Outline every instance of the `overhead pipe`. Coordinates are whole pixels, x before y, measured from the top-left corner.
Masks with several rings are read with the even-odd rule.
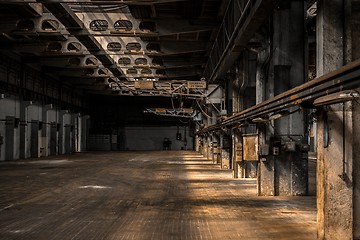
[[[209,132],[224,127],[234,126],[242,122],[265,116],[266,115],[289,109],[290,107],[297,106],[303,108],[317,108],[313,103],[315,100],[333,93],[354,89],[360,86],[360,60],[357,60],[339,69],[317,78],[285,92],[232,116],[224,119],[222,122],[201,130],[198,134]]]

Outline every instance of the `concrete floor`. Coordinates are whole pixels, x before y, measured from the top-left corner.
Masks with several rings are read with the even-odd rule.
[[[255,180],[232,179],[230,170],[223,170],[207,161],[195,152],[175,151],[161,152],[97,152],[0,163],[0,239],[137,239],[205,239],[302,239],[316,239],[316,218],[315,197],[257,197]]]

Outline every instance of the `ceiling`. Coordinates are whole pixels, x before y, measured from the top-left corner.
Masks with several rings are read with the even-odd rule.
[[[19,54],[24,62],[52,75],[57,79],[71,83],[75,87],[88,93],[97,94],[155,96],[168,96],[176,94],[184,94],[195,97],[203,93],[201,89],[187,87],[189,81],[200,81],[211,49],[226,8],[227,1],[215,0],[149,0],[131,1],[127,0],[117,1],[92,1],[88,0],[80,1],[71,0],[55,1],[19,1],[15,0],[5,3],[0,3],[0,36],[1,50]]]

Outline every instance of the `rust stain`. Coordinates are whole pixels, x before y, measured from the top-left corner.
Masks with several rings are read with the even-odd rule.
[[[298,98],[299,98],[298,94],[295,94],[290,96],[290,100],[294,100]],[[295,105],[301,103],[302,101],[301,97],[300,99],[297,100],[291,103]]]
[[[294,100],[295,99],[299,97],[297,96],[299,95],[295,94],[290,96],[290,100]]]
[[[293,102],[294,105],[302,103],[302,99],[298,99],[297,101]]]

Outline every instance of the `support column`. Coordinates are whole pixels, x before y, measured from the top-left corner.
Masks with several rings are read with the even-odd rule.
[[[31,142],[31,147],[30,151],[31,153],[31,157],[36,158],[40,157],[39,139],[40,138],[39,129],[39,121],[37,120],[32,120],[31,123],[31,139],[30,144]]]
[[[5,160],[14,160],[14,156],[15,138],[15,117],[11,116],[6,116],[6,120],[5,125],[6,125],[5,130]]]
[[[28,130],[28,116],[27,111],[28,113],[28,107],[34,103],[31,101],[21,101],[20,104],[20,149],[20,153],[19,155],[20,159],[25,159],[29,157],[27,153],[28,146],[27,145],[29,133]]]
[[[230,169],[230,165],[231,149],[231,141],[230,137],[226,131],[224,131],[220,136],[220,145],[221,153],[220,151],[221,164],[221,168],[226,169]]]
[[[256,77],[256,104],[259,104],[266,100],[266,95],[270,96],[269,89],[267,89],[267,83],[269,79],[266,72],[269,67],[270,62],[268,61],[270,58],[270,50],[268,46],[268,36],[266,28],[265,31],[262,31],[264,36],[262,40],[263,46],[258,52],[257,62]],[[258,176],[257,187],[257,194],[260,195],[271,196],[275,195],[274,186],[274,166],[275,162],[273,157],[259,156]],[[258,124],[257,127],[258,136],[258,140],[259,146],[265,145],[269,145],[270,139],[272,132],[269,125],[262,124]]]
[[[353,127],[352,131],[354,136],[353,151],[353,180],[354,184],[353,195],[353,239],[360,239],[360,136],[360,104],[354,103],[353,110]],[[360,38],[360,0],[353,0],[351,4],[352,4],[350,25],[351,31],[351,49],[352,61],[360,59],[360,49],[358,45],[358,42]],[[359,93],[360,88],[356,89]]]
[[[360,239],[360,168],[359,164],[360,128],[359,124],[360,118],[360,108],[358,103],[348,102],[321,107],[317,123],[317,205],[318,239]],[[317,26],[317,75],[321,76],[359,58],[360,54],[358,47],[359,25],[360,1],[327,0],[318,2]]]
[[[49,151],[50,149],[49,155],[57,155],[58,153],[58,126],[57,122],[51,122],[50,125],[50,142]]]
[[[327,110],[322,112],[318,120],[318,128],[317,132],[318,136],[317,150],[318,154],[317,177],[317,205],[318,239],[352,239],[353,221],[352,207],[353,193],[352,185],[353,183],[352,176],[353,158],[352,160],[353,138],[353,133],[351,104],[335,104],[328,107]]]
[[[212,160],[212,137],[210,133],[207,133],[206,136],[206,154],[207,160]]]
[[[240,166],[242,163],[243,159],[243,154],[242,150],[243,150],[242,146],[241,135],[242,135],[241,130],[240,128],[236,128],[232,130],[233,142],[233,176],[234,178],[238,178],[242,176],[241,174],[241,170]]]
[[[352,130],[353,138],[353,142],[352,146],[353,150],[353,239],[360,239],[360,136],[360,123],[359,125],[360,119],[360,104],[354,102],[353,109]],[[360,91],[360,87],[356,90]]]
[[[274,88],[274,94],[277,95],[304,83],[305,79],[305,66],[304,51],[305,45],[304,41],[305,37],[305,21],[304,1],[294,0],[281,0],[279,9],[275,11],[273,21],[273,47],[274,51],[273,64]],[[280,154],[270,152],[272,155],[262,159],[261,163],[259,167],[260,175],[258,179],[258,191],[259,195],[283,195],[287,196],[296,195],[307,195],[307,154],[299,152],[294,148],[288,148],[287,150],[278,152]],[[271,146],[272,139],[277,139],[282,145],[289,143],[298,145],[303,143],[305,130],[305,121],[303,112],[298,112],[274,121],[274,138],[267,132],[266,140],[269,146]],[[264,135],[261,135],[262,144],[264,143]],[[267,129],[261,129],[261,134]],[[258,95],[258,101],[262,97]]]
[[[216,133],[212,133],[211,136],[212,141],[211,142],[211,159],[214,164],[220,163],[220,156],[219,158],[220,152],[220,139]]]
[[[66,154],[70,154],[72,149],[72,125],[70,124],[65,124],[64,129],[64,153]]]
[[[58,131],[59,137],[59,143],[58,152],[60,155],[65,153],[65,148],[66,140],[67,140],[65,136],[65,125],[64,118],[66,114],[70,114],[68,112],[68,110],[60,110],[59,113],[59,127]]]
[[[84,115],[86,116],[82,116],[81,121],[81,144],[80,149],[83,153],[83,151],[87,151],[87,142],[89,126],[89,122],[90,116],[88,115]],[[121,150],[121,145],[120,148]]]
[[[42,120],[41,139],[41,144],[40,142],[41,148],[40,146],[41,152],[41,156],[49,156],[50,148],[50,125],[49,120],[48,111],[53,109],[53,105],[52,104],[48,104],[42,107]]]
[[[71,115],[70,139],[71,139],[70,152],[78,152],[79,150],[79,142],[80,138],[79,131],[79,122],[80,114],[78,113]]]

